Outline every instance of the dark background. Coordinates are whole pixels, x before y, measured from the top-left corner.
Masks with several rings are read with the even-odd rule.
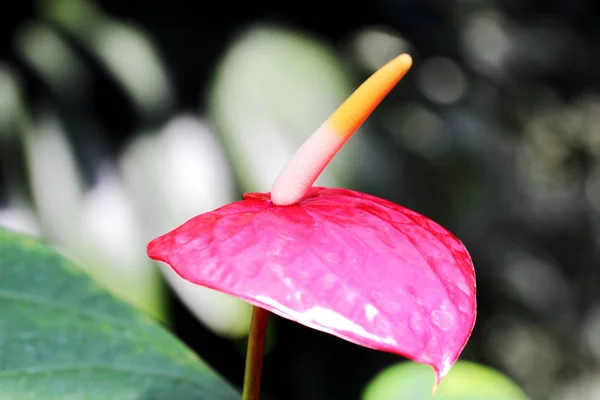
[[[33,114],[51,102],[65,121],[93,120],[110,155],[118,154],[128,139],[142,126],[160,126],[176,111],[205,112],[206,96],[215,66],[237,34],[251,24],[268,23],[293,28],[317,37],[337,50],[358,83],[368,75],[346,46],[357,32],[375,26],[396,32],[412,45],[416,68],[432,57],[445,57],[459,67],[469,86],[459,101],[444,105],[427,97],[419,85],[417,72],[411,72],[378,115],[374,113],[372,133],[386,142],[403,169],[403,184],[394,188],[357,183],[357,188],[368,187],[371,193],[401,203],[441,223],[462,239],[474,259],[478,280],[478,320],[471,339],[462,357],[491,365],[512,377],[534,398],[568,399],[558,395],[566,384],[578,385],[589,377],[600,377],[600,94],[600,28],[597,2],[580,0],[470,0],[385,0],[347,2],[311,1],[198,2],[104,1],[97,3],[107,16],[128,21],[145,30],[156,44],[175,87],[175,104],[149,116],[137,113],[127,93],[71,32],[43,16],[44,3],[14,2],[4,6],[1,15],[0,61],[19,73],[27,104]],[[376,371],[399,360],[396,356],[369,350],[274,317],[278,341],[266,360],[262,387],[270,399],[355,399]],[[93,78],[93,89],[77,100],[61,97],[19,54],[13,37],[25,22],[32,21],[48,22],[82,55]],[[443,157],[428,157],[393,138],[383,119],[396,103],[414,102],[438,117],[451,142]],[[215,336],[201,326],[173,296],[172,301],[176,333],[230,381],[241,386],[244,359],[238,343]],[[498,21],[507,43],[491,40],[489,46],[507,46],[503,57],[482,68],[481,58],[465,45],[465,29],[485,39],[487,22]],[[91,184],[94,180],[93,161],[82,157],[80,164]],[[70,130],[76,148],[86,147],[84,136]],[[6,193],[12,181],[4,179],[0,194]],[[493,15],[474,23],[476,15]],[[591,392],[576,398],[597,398]]]

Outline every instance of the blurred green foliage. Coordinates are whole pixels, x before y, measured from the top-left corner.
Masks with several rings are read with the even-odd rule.
[[[528,400],[528,398],[517,385],[500,373],[488,367],[467,361],[458,361],[446,377],[442,381],[434,394],[430,388],[433,384],[434,378],[431,367],[411,362],[404,362],[387,368],[378,374],[366,388],[363,394],[363,400]]]

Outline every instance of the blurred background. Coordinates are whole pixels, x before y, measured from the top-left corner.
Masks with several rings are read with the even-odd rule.
[[[240,301],[191,285],[146,258],[145,243],[197,215],[239,198],[244,191],[268,191],[287,159],[356,86],[390,58],[407,51],[415,58],[412,70],[336,158],[317,183],[364,191],[409,207],[441,223],[462,239],[474,259],[478,283],[478,320],[471,339],[461,358],[490,366],[509,376],[533,399],[570,400],[600,399],[600,44],[599,3],[589,0],[413,0],[253,2],[249,3],[128,1],[43,0],[6,3],[0,12],[0,225],[46,238],[85,268],[111,291],[160,320],[234,384],[241,385],[250,308]],[[273,316],[263,379],[265,399],[357,399],[370,380],[382,369],[398,362],[399,357],[366,349]]]

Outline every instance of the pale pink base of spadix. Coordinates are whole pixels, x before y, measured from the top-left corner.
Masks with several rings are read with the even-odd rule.
[[[278,205],[288,205],[296,203],[306,192],[315,181],[326,166],[342,146],[346,140],[344,140],[334,133],[333,129],[326,122],[310,136],[296,152],[283,171],[281,175],[282,179],[278,180],[271,193],[271,200]]]
[[[300,203],[284,206],[274,205],[268,194],[249,193],[242,200],[195,217],[176,229],[152,241],[148,246],[149,257],[167,263],[186,280],[232,295],[284,317],[370,348],[399,354],[434,367],[438,383],[456,361],[471,333],[476,314],[474,269],[467,250],[456,237],[436,223],[417,213],[383,199],[345,189],[311,188]]]

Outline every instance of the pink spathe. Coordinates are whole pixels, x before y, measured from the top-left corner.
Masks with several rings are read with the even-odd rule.
[[[147,251],[151,258],[167,263],[186,280],[232,295],[282,316],[366,347],[399,354],[434,367],[438,382],[457,360],[471,333],[476,315],[475,291],[476,287],[473,265],[467,250],[456,237],[436,223],[418,213],[377,197],[349,190],[312,187],[299,203],[280,207],[271,201],[269,193],[247,193],[242,200],[193,218],[176,229],[150,242]]]

